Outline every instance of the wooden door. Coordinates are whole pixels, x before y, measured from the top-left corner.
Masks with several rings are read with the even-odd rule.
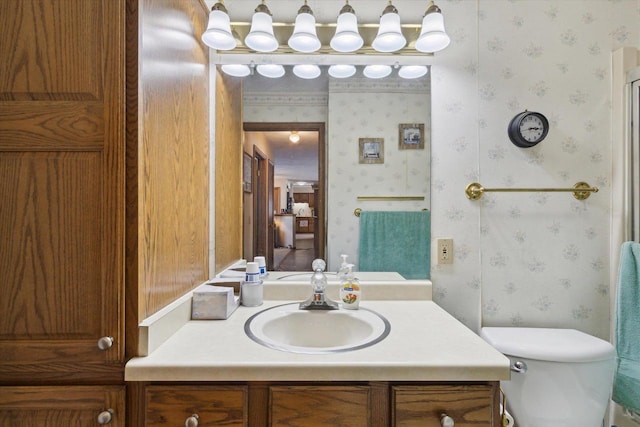
[[[272,161],[268,161],[268,179],[267,186],[268,190],[267,203],[267,246],[266,261],[268,270],[272,270],[274,266],[275,229],[274,218],[274,165]]]
[[[0,4],[0,192],[0,314],[0,382],[53,380],[60,382],[87,379],[94,381],[121,379],[124,349],[122,292],[124,288],[124,181],[125,9],[123,0],[2,0]],[[113,336],[113,345],[105,350],[98,349],[98,339]]]

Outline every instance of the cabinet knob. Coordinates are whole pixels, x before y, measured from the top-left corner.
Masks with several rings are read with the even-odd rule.
[[[449,417],[446,413],[442,413],[441,416],[440,420],[441,424],[442,427],[454,427],[455,424],[453,418]]]
[[[108,424],[110,423],[112,419],[113,411],[112,409],[107,409],[99,414],[97,418],[98,424],[103,425]]]
[[[114,341],[113,337],[107,336],[103,336],[105,337],[101,337],[98,341],[98,348],[103,351],[108,349],[112,347]]]
[[[193,414],[192,416],[188,417],[185,421],[185,427],[196,427],[199,425],[198,420],[199,418],[197,414]]]

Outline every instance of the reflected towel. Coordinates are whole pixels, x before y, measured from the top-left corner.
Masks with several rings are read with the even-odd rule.
[[[430,211],[415,211],[411,212],[401,211],[362,211],[360,217],[359,262],[358,269],[362,271],[396,271],[406,279],[430,279]]]
[[[636,412],[640,412],[640,244],[633,242],[624,242],[621,248],[620,265],[618,279],[616,305],[616,322],[615,331],[616,339],[617,361],[612,398],[617,403]]]

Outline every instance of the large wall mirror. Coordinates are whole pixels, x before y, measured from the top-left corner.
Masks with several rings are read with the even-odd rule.
[[[263,250],[265,244],[274,247],[272,268],[283,270],[310,270],[310,260],[319,255],[327,259],[328,271],[338,270],[341,254],[347,254],[357,269],[358,257],[359,218],[354,215],[354,210],[417,210],[430,209],[430,163],[431,99],[429,75],[416,79],[401,79],[396,72],[384,79],[368,79],[359,68],[355,76],[347,79],[328,78],[325,70],[320,78],[309,80],[300,79],[289,72],[281,79],[270,79],[257,74],[244,78],[243,86],[244,151],[253,157],[255,163],[264,158],[264,170],[269,174],[269,165],[273,166],[273,196],[269,209],[275,226],[268,228],[269,238],[258,250]],[[251,216],[260,195],[244,193],[244,256],[251,259],[256,249],[256,223]],[[408,195],[418,200],[399,200]],[[379,197],[383,200],[361,200]]]

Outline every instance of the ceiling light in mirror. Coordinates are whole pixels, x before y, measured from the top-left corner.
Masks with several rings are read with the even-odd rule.
[[[300,140],[300,136],[298,132],[299,131],[291,131],[291,133],[289,137],[290,142],[297,144]]]
[[[359,33],[357,22],[357,18],[354,10],[349,4],[347,0],[340,12],[337,22],[336,32],[330,41],[330,45],[333,50],[340,52],[353,52],[359,49],[363,46],[363,40]]]
[[[352,65],[346,65],[338,64],[336,65],[331,65],[328,70],[329,75],[335,78],[347,78],[353,76],[356,72],[356,67]]]
[[[244,64],[226,64],[221,66],[221,68],[224,73],[235,77],[244,77],[248,76],[251,72],[250,67]]]
[[[295,21],[295,25],[293,33],[289,39],[288,42],[289,47],[299,52],[308,53],[317,51],[322,46],[316,34],[316,22],[311,9],[305,0],[305,4],[299,9],[298,14]]]
[[[320,76],[321,72],[320,68],[316,65],[310,64],[302,64],[293,66],[293,73],[298,77],[305,79],[314,79]]]
[[[399,69],[398,74],[401,77],[405,79],[413,79],[422,77],[428,73],[428,69],[426,66],[418,65],[411,65],[407,66],[403,66]]]
[[[390,75],[392,71],[391,66],[385,65],[369,65],[364,68],[363,73],[366,77],[374,79],[378,79],[386,77]]]
[[[279,78],[285,75],[285,70],[282,65],[274,64],[261,64],[256,67],[257,72],[261,75],[265,77],[272,78]]]
[[[406,39],[402,33],[401,29],[400,18],[397,10],[392,4],[390,0],[388,5],[384,10],[380,20],[380,25],[377,35],[372,44],[372,47],[379,52],[394,52],[403,48],[406,44]]]
[[[255,12],[252,18],[251,28],[245,39],[246,46],[258,52],[270,52],[274,51],[278,48],[279,44],[278,40],[274,37],[272,17],[270,12],[264,1],[255,9]]]
[[[230,27],[230,20],[226,8],[221,2],[216,2],[212,8],[209,18],[207,30],[203,33],[202,38],[203,42],[208,46],[214,49],[221,50],[230,50],[235,48],[237,44]]]

